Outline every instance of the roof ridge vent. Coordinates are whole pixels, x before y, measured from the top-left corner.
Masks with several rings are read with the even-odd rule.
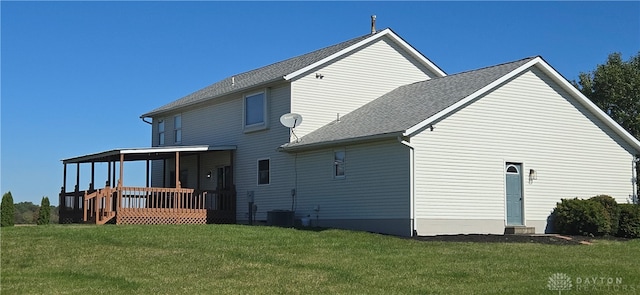
[[[376,15],[371,15],[371,33],[372,35],[376,33]]]

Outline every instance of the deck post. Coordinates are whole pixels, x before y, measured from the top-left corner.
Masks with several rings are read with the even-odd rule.
[[[176,187],[177,189],[181,188],[180,179],[180,152],[176,152],[175,157],[175,175]],[[176,210],[181,207],[180,206],[179,201],[180,203],[181,196],[180,192],[176,192],[174,199],[174,209],[177,209]]]
[[[176,152],[175,159],[175,178],[176,188],[181,188],[181,185],[179,180],[180,178],[180,152]]]
[[[109,162],[107,162],[107,179],[105,185],[106,187],[110,187],[111,185],[110,179],[111,171],[111,163]]]
[[[119,211],[121,205],[122,197],[123,175],[124,176],[123,172],[124,166],[124,154],[120,154],[120,178],[118,182],[118,199],[116,203],[116,211]]]
[[[150,161],[148,158],[146,161],[146,173],[145,177],[146,183],[146,188],[151,188],[150,187]],[[151,194],[148,189],[147,189],[145,195],[145,203],[147,208],[149,208],[150,194],[151,196]]]
[[[79,187],[80,179],[80,163],[76,163],[76,186]]]
[[[93,191],[95,186],[95,162],[92,161],[91,164],[91,181],[89,189],[91,191]]]
[[[146,161],[146,176],[145,178],[146,182],[146,186],[147,188],[150,187],[150,177],[149,179],[150,171],[150,161],[148,158]]]
[[[88,201],[83,199],[83,221],[87,222],[87,211],[89,206],[88,205]]]
[[[101,201],[101,200],[97,195],[92,199],[94,200],[95,210],[95,216],[94,214],[95,220],[95,222],[97,225],[100,220],[99,209],[100,206],[99,201]]]
[[[59,208],[64,208],[66,205],[65,201],[66,197],[65,195],[66,191],[67,173],[67,164],[65,163],[63,163],[63,183],[61,189],[62,192],[61,192],[59,204]]]
[[[63,182],[62,187],[64,192],[66,192],[67,173],[67,163],[63,164]]]
[[[79,185],[80,181],[80,163],[77,163],[76,179],[75,191],[74,198],[74,209],[77,210],[80,208],[80,189]]]
[[[61,187],[61,191],[59,195],[59,199],[60,201],[58,209],[59,219],[59,224],[63,224],[64,223],[64,219],[63,219],[65,214],[63,213],[66,208],[65,209],[65,204],[63,203],[65,199],[65,186]]]
[[[111,175],[112,175],[112,179],[111,181],[112,185],[110,186],[115,187],[117,186],[116,177],[116,161],[113,161],[113,167]],[[111,165],[111,163],[108,164]]]

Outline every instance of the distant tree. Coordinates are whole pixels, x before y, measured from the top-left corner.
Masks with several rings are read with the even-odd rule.
[[[38,212],[39,206],[34,204],[31,202],[19,202],[14,205],[15,209],[15,215],[14,224],[34,224],[37,222]]]
[[[640,51],[627,61],[623,61],[620,53],[613,53],[609,55],[605,64],[597,65],[596,69],[591,72],[583,72],[579,74],[579,82],[573,81],[574,86],[578,88],[581,92],[599,107],[606,112],[627,131],[636,138],[640,140]]]
[[[59,207],[57,206],[51,206],[50,214],[50,222],[54,224],[60,223],[59,222]]]
[[[14,223],[17,224],[34,224],[36,219],[37,219],[34,211],[26,211],[20,212],[16,211],[15,216]]]
[[[2,200],[0,204],[0,226],[4,227],[7,226],[14,226],[14,205],[12,196],[11,192],[8,192],[3,195]]]
[[[50,223],[50,203],[48,197],[43,197],[41,201],[41,203],[40,207],[38,211],[38,215],[37,224],[40,225],[46,225]]]

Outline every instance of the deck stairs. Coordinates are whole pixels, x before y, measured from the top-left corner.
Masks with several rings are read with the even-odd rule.
[[[83,208],[84,214],[83,218],[85,223],[101,225],[105,224],[114,219],[117,214],[114,208],[115,193],[116,191],[114,188],[106,187],[105,188],[93,191],[94,192],[85,192],[83,200]]]

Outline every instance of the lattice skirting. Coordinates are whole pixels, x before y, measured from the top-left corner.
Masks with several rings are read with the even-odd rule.
[[[70,211],[61,211],[63,212],[59,212],[59,224],[83,223],[83,215],[82,211],[68,212]]]
[[[78,221],[73,218],[65,217],[63,218],[59,218],[59,224],[67,224],[78,223]]]
[[[232,224],[236,223],[236,212],[232,210],[207,210],[207,223],[212,224]]]
[[[122,210],[117,213],[116,222],[118,224],[207,224],[207,214],[206,210],[200,210],[193,212],[175,212],[154,210],[144,211],[139,209],[135,210]]]

